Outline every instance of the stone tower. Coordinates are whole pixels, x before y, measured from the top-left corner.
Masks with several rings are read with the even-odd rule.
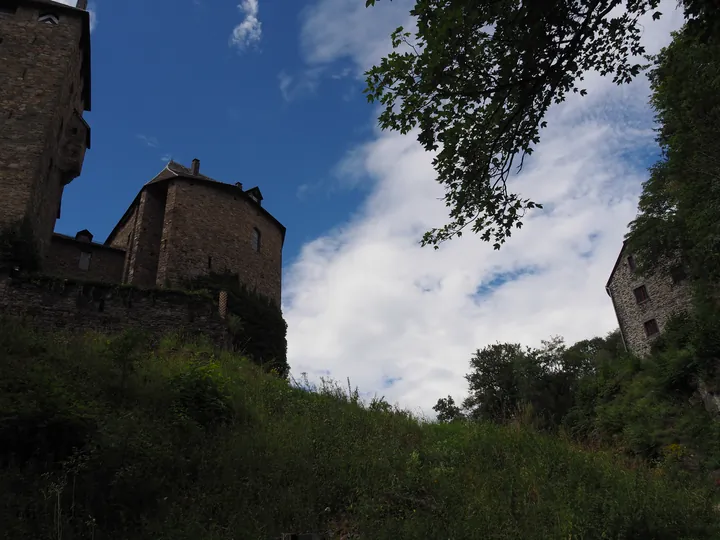
[[[41,261],[50,242],[55,222],[59,216],[63,188],[81,173],[86,149],[90,147],[90,130],[83,118],[83,112],[90,109],[90,14],[85,10],[87,0],[79,0],[76,8],[48,0],[0,0],[0,232],[19,227]]]

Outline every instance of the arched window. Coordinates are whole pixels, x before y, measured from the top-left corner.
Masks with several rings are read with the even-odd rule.
[[[261,242],[261,234],[259,229],[255,227],[253,228],[252,239],[252,244],[253,248],[256,252],[260,252]]]

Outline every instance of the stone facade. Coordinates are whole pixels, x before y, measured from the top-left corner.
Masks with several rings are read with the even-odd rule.
[[[681,268],[671,265],[664,265],[651,276],[644,276],[635,270],[635,259],[624,244],[607,284],[606,289],[612,301],[626,349],[634,354],[642,356],[649,353],[651,344],[662,332],[671,315],[687,310],[690,306],[691,292]]]
[[[156,336],[177,332],[186,335],[201,335],[207,338],[218,348],[227,347],[227,327],[213,299],[177,291],[151,291],[117,287],[99,287],[81,283],[64,281],[15,279],[0,275],[0,314],[26,319],[29,323],[43,329],[64,328],[74,331],[96,331],[112,334],[131,328],[145,330]]]
[[[44,261],[44,273],[48,275],[78,280],[84,280],[92,282],[121,283],[126,254],[124,250],[86,240],[74,238],[56,233],[52,235],[52,240]]]
[[[157,335],[173,332],[204,335],[220,348],[230,346],[227,324],[228,294],[223,290],[218,298],[172,290],[189,278],[213,272],[229,271],[238,275],[245,284],[280,303],[282,254],[285,228],[263,208],[260,189],[220,183],[200,173],[200,162],[195,159],[189,169],[172,161],[142,189],[103,245],[93,241],[90,231],[80,231],[74,238],[52,232],[60,212],[64,187],[81,173],[86,149],[90,147],[90,129],[81,116],[90,108],[90,34],[86,0],[78,0],[77,8],[46,0],[0,0],[0,233],[18,226],[29,235],[41,263],[41,272],[29,278],[13,243],[2,244],[3,265],[12,276],[0,274],[0,314],[22,318],[43,329],[61,327],[79,331],[91,330],[112,333],[135,327]]]
[[[262,196],[257,188],[244,191],[241,185],[232,185],[216,181],[199,173],[199,163],[196,159],[191,170],[173,162],[154,179],[145,185],[104,244],[126,250],[127,254],[122,282],[144,287],[179,286],[184,280],[213,272],[238,274],[242,283],[280,304],[281,294],[282,250],[286,229],[261,206]]]
[[[83,110],[90,110],[90,65],[89,16],[86,11],[55,3],[38,0],[24,0],[0,3],[0,147],[0,230],[27,220],[40,257],[44,257],[58,216],[64,186],[80,174],[85,150],[90,144],[90,130],[82,118]]]

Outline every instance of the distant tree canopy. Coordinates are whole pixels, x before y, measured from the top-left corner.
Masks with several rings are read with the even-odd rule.
[[[401,27],[391,34],[394,51],[366,73],[368,101],[381,104],[380,127],[404,133],[418,127],[418,140],[427,151],[439,151],[433,162],[438,182],[445,187],[450,223],[425,233],[421,244],[437,247],[441,242],[462,234],[466,226],[499,249],[515,228],[520,228],[526,210],[542,206],[507,190],[507,180],[514,169],[520,171],[524,159],[540,141],[539,130],[546,125],[544,118],[551,104],[562,102],[569,92],[586,93],[580,85],[586,72],[594,70],[620,84],[629,82],[644,69],[645,49],[639,44],[643,28],[638,19],[649,12],[655,20],[662,15],[657,10],[660,0],[550,0],[529,2],[518,0],[417,0],[411,13],[417,20],[417,31],[413,36]],[[689,33],[696,39],[713,42],[718,26],[718,3],[713,0],[682,0]],[[374,6],[377,0],[366,0],[366,6]]]
[[[438,412],[438,420],[442,422],[465,416],[471,419],[504,423],[516,417],[524,407],[532,407],[538,427],[553,429],[558,427],[576,403],[580,381],[587,377],[593,376],[602,364],[623,354],[619,332],[615,331],[604,338],[584,340],[568,347],[560,337],[543,342],[540,348],[524,348],[518,344],[500,343],[488,346],[476,352],[470,360],[470,372],[465,376],[468,382],[469,396],[464,400],[461,408],[455,407],[452,397],[440,399],[434,409]]]

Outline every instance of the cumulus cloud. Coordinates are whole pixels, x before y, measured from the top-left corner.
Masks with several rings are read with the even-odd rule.
[[[258,0],[242,0],[238,7],[244,17],[243,21],[234,28],[230,40],[230,44],[239,50],[243,51],[250,47],[259,43],[262,35],[262,24],[258,18],[259,7]]]
[[[444,224],[448,217],[431,163],[432,155],[423,151],[412,133],[406,136],[377,130],[371,140],[352,150],[337,168],[351,186],[361,181],[370,191],[357,213],[336,228],[307,244],[286,271],[283,308],[288,324],[288,354],[293,374],[307,372],[311,379],[328,373],[342,381],[347,377],[368,395],[384,395],[389,401],[432,416],[431,408],[440,396],[464,397],[469,358],[475,350],[500,340],[534,346],[554,335],[563,335],[569,343],[611,331],[618,325],[604,286],[621,245],[626,226],[635,214],[641,183],[648,176],[641,163],[654,154],[652,115],[646,103],[650,91],[644,77],[630,86],[616,87],[608,78],[586,77],[589,97],[571,96],[568,102],[551,109],[541,143],[521,174],[512,180],[511,189],[545,204],[545,210],[534,212],[499,252],[472,234],[447,243],[438,250],[419,247],[418,240],[426,229]],[[302,45],[308,67],[351,61],[359,71],[369,67],[390,50],[389,32],[407,21],[408,2],[379,3],[377,8],[365,11],[356,0],[320,0],[305,14]],[[661,5],[665,17],[658,23],[646,22],[645,43],[653,53],[670,40],[670,31],[681,25],[681,16],[667,0]]]

